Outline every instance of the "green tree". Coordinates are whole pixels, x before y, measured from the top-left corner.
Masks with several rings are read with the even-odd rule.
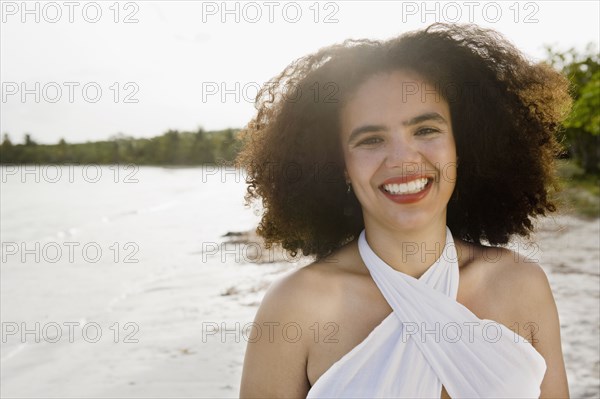
[[[210,140],[210,135],[205,132],[203,128],[199,128],[194,134],[193,152],[193,156],[197,164],[201,164],[214,163],[215,159],[214,149]]]
[[[25,134],[25,146],[33,146],[38,144],[34,141],[29,133]]]
[[[119,133],[104,141],[77,143],[69,143],[62,138],[55,144],[36,144],[29,133],[25,137],[25,143],[13,145],[6,133],[0,147],[0,163],[40,163],[73,162],[82,164],[91,163],[107,164],[116,162],[127,163],[135,163],[141,165],[195,165],[210,164],[224,159],[231,160],[235,152],[237,143],[234,129],[207,132],[200,128],[193,132],[181,132],[177,130],[170,130],[162,135],[149,139],[138,139]]]
[[[564,52],[554,51],[548,47],[546,48],[550,62],[554,67],[562,71],[570,80],[572,87],[571,94],[574,100],[574,106],[572,112],[564,123],[566,143],[570,153],[582,167],[586,173],[600,173],[600,118],[599,114],[600,110],[600,56],[595,45],[590,43],[582,55],[572,48]]]
[[[238,149],[236,145],[237,143],[235,138],[233,129],[227,129],[222,132],[220,139],[221,139],[219,146],[219,156],[224,160],[228,161],[232,161],[235,157],[237,153]]]
[[[586,85],[582,87],[579,97],[574,104],[573,110],[569,117],[565,123],[565,127],[573,129],[580,129],[594,136],[600,136],[600,70],[594,73]]]
[[[12,143],[8,134],[9,133],[4,133],[3,136],[2,146],[11,147],[12,147]]]
[[[14,147],[10,139],[8,133],[4,133],[2,142],[0,146],[0,162],[5,163],[10,163],[14,162]]]
[[[63,162],[67,161],[68,155],[68,145],[64,138],[61,138],[58,143],[56,147],[55,161],[58,162]]]

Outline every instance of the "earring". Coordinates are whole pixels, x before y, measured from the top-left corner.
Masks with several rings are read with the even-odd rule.
[[[346,182],[347,186],[346,195],[344,202],[343,213],[345,217],[352,217],[354,214],[354,208],[352,204],[353,200],[353,198],[351,195],[352,187],[350,182]]]

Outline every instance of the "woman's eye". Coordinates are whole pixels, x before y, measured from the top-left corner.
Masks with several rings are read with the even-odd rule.
[[[419,135],[427,135],[439,132],[439,130],[432,128],[422,128],[418,130],[417,130],[416,134]]]
[[[381,140],[381,138],[377,137],[370,137],[360,142],[359,145],[361,145],[366,144],[366,145],[379,143]]]

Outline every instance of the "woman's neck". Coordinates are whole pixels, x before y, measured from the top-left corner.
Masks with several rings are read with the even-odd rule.
[[[436,222],[432,223],[421,229],[403,231],[392,229],[379,225],[365,223],[365,230],[367,242],[371,248],[383,261],[396,270],[416,278],[420,277],[442,254],[446,241],[446,230],[445,217]]]

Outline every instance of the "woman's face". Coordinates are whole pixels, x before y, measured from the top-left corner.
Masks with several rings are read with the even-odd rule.
[[[446,207],[455,186],[457,157],[448,104],[430,84],[426,84],[419,75],[408,71],[399,70],[372,76],[360,86],[341,111],[341,136],[347,176],[361,205],[366,228],[374,224],[397,230],[414,230],[423,228],[436,221],[446,223]]]

